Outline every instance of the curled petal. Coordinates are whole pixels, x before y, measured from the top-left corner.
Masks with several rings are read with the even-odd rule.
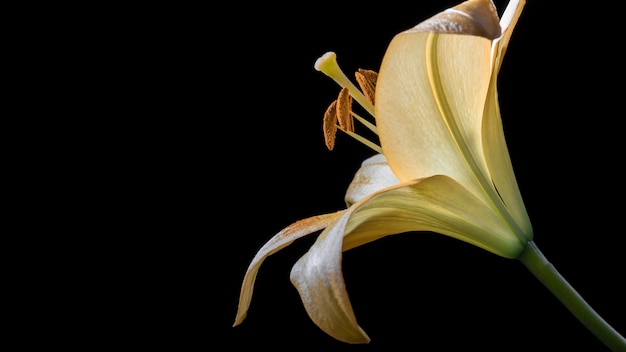
[[[469,0],[439,13],[415,26],[411,31],[420,32],[445,33],[452,33],[481,36],[490,39],[495,39],[501,35],[501,31],[498,14],[492,0]]]
[[[290,277],[292,282],[299,292],[304,306],[312,321],[325,332],[338,340],[349,343],[368,343],[370,339],[357,323],[345,286],[341,266],[343,231],[349,217],[344,215],[331,227],[326,229],[306,254],[298,260],[292,269]],[[350,212],[351,207],[346,213]]]
[[[384,154],[377,154],[363,161],[360,169],[358,170],[348,188],[345,198],[346,204],[349,206],[357,202],[375,192],[391,186],[400,183],[398,179],[393,173],[386,160]]]
[[[255,279],[262,262],[270,255],[287,246],[297,239],[323,229],[330,225],[339,218],[344,211],[339,212],[310,217],[296,222],[285,228],[269,240],[257,253],[251,262],[247,270],[242,284],[238,308],[234,326],[239,325],[245,318],[251,301]]]

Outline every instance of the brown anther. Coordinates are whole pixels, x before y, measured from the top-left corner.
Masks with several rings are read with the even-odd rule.
[[[341,129],[347,131],[354,132],[354,126],[353,117],[351,113],[352,99],[347,88],[342,88],[340,92],[337,100],[337,104],[336,108],[337,112],[337,120]]]
[[[337,101],[333,101],[326,111],[323,118],[323,128],[325,143],[329,150],[333,150],[334,146],[337,127]]]
[[[375,90],[378,73],[372,70],[359,69],[355,73],[356,79],[363,93],[370,103],[374,105],[375,101]]]

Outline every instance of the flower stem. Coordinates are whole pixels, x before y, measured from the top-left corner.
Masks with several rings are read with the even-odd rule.
[[[564,278],[544,256],[532,240],[522,253],[518,259],[553,293],[582,324],[608,347],[613,351],[626,352],[626,339],[621,335],[598,314]]]

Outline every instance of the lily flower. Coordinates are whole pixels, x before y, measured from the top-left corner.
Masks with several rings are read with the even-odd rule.
[[[334,52],[328,52],[316,61],[315,68],[336,81],[342,88],[338,99],[331,104],[324,116],[324,131],[327,148],[334,149],[336,130],[343,131],[378,152],[363,162],[346,193],[346,209],[301,220],[287,227],[270,239],[258,252],[250,264],[243,280],[235,326],[244,320],[251,301],[255,279],[262,262],[270,255],[304,236],[321,231],[312,247],[293,266],[290,277],[311,320],[331,337],[349,343],[368,343],[369,337],[358,324],[349,299],[341,267],[342,252],[389,235],[404,233],[435,232],[461,240],[506,258],[519,258],[533,242],[533,230],[516,181],[504,136],[498,101],[497,76],[514,27],[524,6],[525,0],[511,0],[500,18],[491,0],[468,0],[442,12],[395,36],[389,44],[379,71],[360,70],[355,74],[359,88],[339,69]],[[355,119],[379,137],[380,145],[356,133]],[[354,101],[375,119],[374,124],[356,113],[352,107]]]
[[[347,209],[334,213],[315,216],[294,223],[271,238],[256,254],[244,276],[235,326],[243,322],[250,303],[256,274],[265,258],[301,237],[323,230],[311,248],[292,268],[291,278],[311,319],[324,331],[338,340],[350,343],[368,343],[370,338],[358,325],[350,303],[341,269],[342,252],[389,235],[409,232],[432,231],[465,241],[507,258],[517,258],[532,237],[532,229],[515,180],[502,129],[496,92],[497,74],[513,27],[523,7],[523,1],[511,1],[500,21],[492,0],[470,0],[438,14],[393,38],[383,59],[379,73],[364,70],[357,73],[358,88],[345,76],[337,64],[335,53],[329,52],[318,59],[314,67],[332,78],[344,88],[338,99],[328,109],[324,119],[327,146],[332,149],[334,142],[334,130],[338,128],[380,152],[362,164],[346,194]],[[353,116],[379,135],[381,147],[354,133]],[[375,118],[375,126],[351,111],[353,98]]]

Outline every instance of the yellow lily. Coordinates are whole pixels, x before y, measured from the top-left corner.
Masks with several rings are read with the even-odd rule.
[[[496,92],[496,74],[514,22],[519,15],[523,2],[511,2],[501,24],[491,0],[471,0],[439,14],[394,38],[384,58],[375,86],[375,108],[355,86],[346,79],[336,65],[334,52],[324,55],[316,63],[316,68],[336,79],[367,110],[375,115],[383,153],[365,161],[346,194],[347,210],[306,219],[289,226],[267,242],[252,261],[244,279],[236,325],[243,321],[250,301],[256,273],[265,258],[300,237],[325,229],[311,249],[294,266],[291,277],[312,320],[326,332],[339,340],[354,343],[368,342],[369,338],[358,326],[348,298],[341,272],[341,252],[384,236],[412,231],[432,231],[455,237],[509,258],[517,257],[533,234],[513,174],[501,127]]]
[[[322,231],[310,249],[292,268],[291,281],[298,290],[308,315],[326,333],[339,340],[350,343],[367,343],[370,339],[358,324],[348,296],[341,268],[342,252],[389,235],[410,232],[430,231],[453,237],[507,258],[520,258],[532,244],[533,230],[518,188],[506,145],[498,104],[497,77],[511,34],[524,6],[524,0],[511,0],[500,19],[491,0],[469,0],[436,15],[394,37],[385,53],[378,75],[373,72],[357,73],[358,88],[339,70],[334,53],[329,52],[318,59],[314,67],[334,79],[343,88],[338,100],[331,105],[324,118],[327,146],[332,150],[337,127],[380,153],[363,162],[346,193],[347,209],[298,221],[274,236],[260,249],[250,264],[243,281],[235,326],[243,322],[251,300],[254,282],[260,266],[267,257],[303,236]],[[355,133],[351,118],[355,118],[379,136],[380,146]],[[371,124],[351,110],[352,98],[375,118],[376,124]],[[536,263],[540,253],[536,250],[528,262]]]

